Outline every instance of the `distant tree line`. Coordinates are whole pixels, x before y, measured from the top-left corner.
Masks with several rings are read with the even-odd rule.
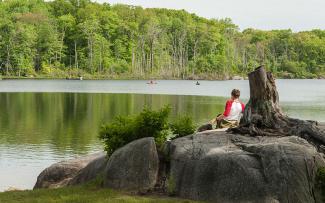
[[[157,9],[145,9],[136,6],[101,4],[85,0],[58,0],[47,2],[40,0],[1,0],[0,5],[0,62],[1,74],[5,76],[32,76],[42,75],[50,77],[62,77],[80,75],[88,75],[92,77],[119,77],[142,78],[156,77],[163,78],[210,78],[221,79],[236,75],[244,75],[258,65],[263,64],[279,77],[306,78],[325,77],[325,30],[315,30],[295,33],[290,30],[280,30],[266,31],[251,29],[240,31],[236,25],[229,19],[206,19],[187,12],[183,10]]]

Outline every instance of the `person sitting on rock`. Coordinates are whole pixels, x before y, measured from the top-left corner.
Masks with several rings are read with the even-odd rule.
[[[217,123],[216,129],[217,128],[230,128],[238,126],[241,117],[243,112],[244,112],[245,106],[239,99],[240,95],[240,90],[236,89],[233,89],[231,93],[231,97],[226,103],[225,107],[225,111],[220,115],[218,115],[216,119],[213,119],[211,124]]]
[[[243,112],[244,112],[245,106],[239,99],[240,95],[240,91],[237,89],[233,89],[231,93],[231,99],[227,100],[223,114],[219,114],[216,118],[212,119],[208,124],[203,125],[199,127],[198,132],[200,132],[213,129],[212,125],[217,124],[215,128],[230,128],[238,126],[241,117]]]

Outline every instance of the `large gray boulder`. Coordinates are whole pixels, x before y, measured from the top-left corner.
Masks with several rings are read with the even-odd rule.
[[[104,186],[111,188],[117,189],[139,191],[144,192],[151,189],[155,186],[157,178],[159,166],[159,160],[154,138],[144,138],[134,141],[115,151],[110,158],[107,165],[105,170],[104,181]]]
[[[76,174],[74,178],[69,181],[68,185],[77,185],[85,183],[95,179],[98,177],[102,176],[108,160],[106,153],[101,153],[100,155],[93,160],[87,165],[83,168]]]
[[[60,162],[52,165],[41,172],[37,179],[37,181],[34,187],[34,189],[43,188],[57,188],[65,186],[67,186],[72,179],[79,173],[79,171],[86,167],[88,164],[95,160],[101,159],[102,160],[106,153],[102,152],[70,160]],[[89,180],[90,175],[83,179],[85,179]],[[83,178],[78,177],[78,181]]]
[[[180,138],[172,141],[167,148],[167,153],[170,159],[170,172],[168,180],[168,190],[178,196],[198,200],[206,200],[214,202],[288,202],[296,203],[311,202],[321,202],[321,198],[317,194],[317,190],[315,187],[315,174],[318,168],[325,165],[323,154],[318,153],[315,148],[303,139],[294,136],[278,138],[272,137],[249,137],[238,135],[228,134],[225,132],[207,132]]]

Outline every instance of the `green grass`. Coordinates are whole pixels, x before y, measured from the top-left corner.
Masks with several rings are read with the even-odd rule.
[[[120,203],[118,202],[125,203],[151,203],[149,202],[158,203],[174,203],[178,202],[182,203],[194,203],[194,201],[166,197],[158,196],[137,196],[126,193],[114,191],[109,189],[99,188],[87,186],[80,186],[76,187],[71,187],[56,189],[43,189],[32,191],[20,191],[6,192],[0,193],[0,203]]]

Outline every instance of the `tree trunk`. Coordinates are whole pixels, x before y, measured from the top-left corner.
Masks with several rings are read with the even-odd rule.
[[[231,132],[235,133],[246,134],[252,136],[298,136],[304,138],[315,146],[316,146],[319,151],[325,152],[325,132],[318,127],[318,123],[315,121],[307,121],[290,118],[283,113],[279,105],[279,96],[276,87],[274,79],[271,72],[266,72],[263,66],[260,66],[252,72],[248,74],[250,89],[250,99],[246,106],[243,117],[240,122],[239,127],[230,129]]]
[[[250,89],[250,99],[246,107],[243,118],[241,122],[243,125],[247,125],[252,124],[256,125],[260,128],[278,128],[283,118],[286,117],[282,112],[279,106],[279,98],[274,79],[270,72],[267,73],[263,67],[261,66],[254,71],[248,74]]]
[[[9,71],[10,59],[10,54],[9,45],[7,45],[7,53],[6,66],[5,64],[6,68],[6,75],[8,76],[9,75]]]
[[[61,64],[62,58],[62,52],[64,44],[65,33],[65,29],[64,27],[63,32],[61,38],[60,48],[59,53],[59,61]]]
[[[75,62],[75,68],[78,69],[78,57],[77,48],[77,44],[75,40],[74,43],[74,48]]]

